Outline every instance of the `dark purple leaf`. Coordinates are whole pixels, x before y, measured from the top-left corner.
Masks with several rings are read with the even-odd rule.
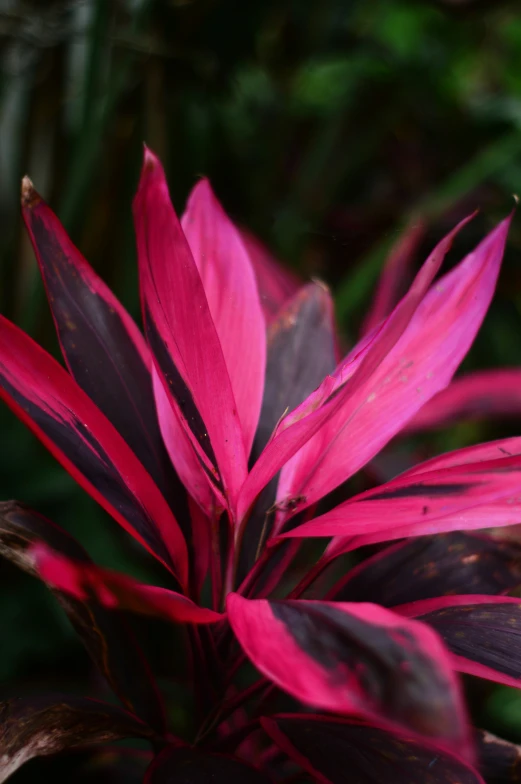
[[[329,293],[321,284],[311,283],[299,290],[283,307],[268,331],[268,354],[263,402],[259,421],[250,459],[251,466],[263,450],[277,423],[286,410],[292,410],[303,402],[336,367],[334,334],[333,307]],[[243,579],[258,555],[258,550],[270,535],[273,522],[273,513],[269,511],[275,502],[278,480],[275,476],[261,492],[244,527],[238,573],[239,582]]]
[[[4,782],[10,775],[31,758],[38,756],[46,756],[94,744],[111,742],[126,737],[153,738],[153,731],[134,716],[112,705],[84,698],[65,695],[47,695],[27,698],[14,698],[0,703],[0,782]]]
[[[170,503],[180,523],[189,523],[183,488],[171,465],[158,426],[150,372],[152,360],[144,339],[131,317],[73,244],[56,216],[34,190],[29,180],[24,178],[22,195],[23,214],[45,285],[63,355],[69,369],[79,386],[84,390],[116,428],[135,453]]]
[[[521,583],[521,544],[497,540],[483,534],[472,534],[461,532],[452,533],[414,538],[386,548],[354,568],[330,591],[328,598],[340,601],[368,601],[390,607],[417,600],[452,594],[501,594]]]
[[[260,771],[235,758],[214,754],[209,754],[187,747],[180,748],[167,748],[157,757],[150,767],[145,778],[144,784],[269,784],[270,778]]]
[[[125,707],[159,731],[164,730],[164,716],[162,703],[151,673],[140,649],[123,616],[114,610],[107,610],[96,601],[80,601],[60,591],[53,591],[94,662],[99,668]],[[56,552],[83,564],[92,564],[91,560],[81,546],[66,532],[36,513],[14,502],[0,503],[0,553],[28,573],[40,577],[33,560],[26,552],[33,544],[44,542]]]
[[[129,533],[175,574],[183,588],[187,586],[189,565],[186,542],[176,519],[156,484],[121,435],[64,368],[20,329],[0,315],[0,395],[15,413],[35,434],[78,483]]]
[[[248,600],[231,593],[226,601],[230,624],[244,651],[259,670],[279,687],[307,705],[339,713],[383,719],[410,732],[430,737],[457,748],[461,754],[469,753],[467,717],[448,653],[437,635],[425,624],[402,624],[399,615],[376,605],[365,603],[338,603],[300,600],[289,601]]]
[[[396,608],[396,611],[410,617],[415,617],[427,623],[439,633],[452,653],[454,669],[521,689],[521,598],[468,595],[470,596],[450,596],[415,602]]]
[[[322,784],[484,784],[483,780],[476,771],[459,758],[428,743],[424,744],[373,725],[320,716],[297,716],[287,715],[262,720],[263,727],[284,752]]]

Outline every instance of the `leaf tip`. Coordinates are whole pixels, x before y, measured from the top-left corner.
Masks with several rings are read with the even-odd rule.
[[[22,207],[31,209],[38,205],[41,201],[41,196],[37,193],[31,180],[26,174],[22,179],[21,188],[21,199]]]

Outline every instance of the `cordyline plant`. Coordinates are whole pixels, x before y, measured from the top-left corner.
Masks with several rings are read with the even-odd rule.
[[[264,782],[268,781],[474,783],[519,780],[518,749],[470,726],[458,681],[461,672],[509,685],[521,686],[521,600],[505,595],[520,583],[520,544],[469,531],[518,523],[521,497],[521,437],[458,450],[415,466],[396,478],[340,502],[330,494],[362,468],[401,430],[430,426],[476,404],[496,381],[484,376],[447,387],[477,333],[493,294],[511,218],[504,220],[459,265],[433,282],[462,222],[434,248],[403,298],[393,307],[384,284],[362,340],[339,362],[329,293],[317,282],[300,287],[226,217],[205,179],[196,185],[180,223],[175,215],[159,160],[147,149],[134,209],[145,339],[131,318],[73,245],[53,213],[25,178],[22,195],[23,214],[44,279],[67,371],[5,317],[0,320],[0,388],[5,401],[94,499],[163,566],[170,588],[142,584],[130,577],[96,566],[69,534],[19,503],[4,503],[0,511],[1,553],[50,586],[123,707],[67,695],[14,698],[3,702],[0,751],[1,781],[31,757],[130,737],[149,740],[152,749],[145,782]],[[191,654],[186,682],[193,687],[194,734],[177,738],[167,726],[162,698],[127,623],[129,610],[184,625]],[[303,538],[330,540],[308,570],[303,569]],[[365,547],[347,574],[324,581],[340,556]],[[504,371],[507,387],[520,379]]]

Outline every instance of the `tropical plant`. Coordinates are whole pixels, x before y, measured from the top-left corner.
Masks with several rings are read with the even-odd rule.
[[[123,707],[77,695],[19,696],[2,703],[1,780],[32,757],[128,737],[150,740],[153,758],[144,779],[149,782],[312,780],[332,782],[483,782],[515,775],[516,748],[470,726],[457,673],[461,672],[517,687],[521,680],[520,601],[505,594],[521,583],[520,544],[472,531],[518,523],[521,475],[521,437],[469,447],[420,463],[380,485],[353,494],[346,484],[404,428],[424,427],[474,405],[483,380],[447,387],[474,339],[493,295],[510,221],[506,218],[458,265],[434,282],[448,249],[467,218],[436,246],[399,303],[381,297],[362,340],[340,360],[329,293],[319,282],[299,287],[249,235],[232,225],[204,179],[196,185],[180,223],[173,210],[161,164],[147,149],[134,209],[145,336],[71,242],[54,214],[25,178],[22,193],[23,213],[47,291],[67,370],[7,319],[0,318],[0,391],[3,398],[87,492],[164,568],[164,586],[150,585],[94,564],[71,535],[20,503],[4,503],[0,510],[0,549],[7,558],[44,581],[53,592]],[[181,678],[191,688],[193,727],[174,733],[152,674],[128,624],[126,610],[183,625],[190,656]],[[314,538],[329,540],[322,553]]]

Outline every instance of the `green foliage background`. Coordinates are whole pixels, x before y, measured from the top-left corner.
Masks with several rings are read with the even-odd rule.
[[[54,352],[57,347],[33,256],[21,227],[18,197],[20,176],[29,172],[39,191],[50,201],[84,253],[134,314],[139,309],[130,207],[139,169],[143,139],[163,158],[178,209],[199,174],[208,174],[221,201],[236,219],[258,234],[277,256],[305,277],[318,276],[332,285],[344,339],[354,339],[386,252],[406,225],[422,216],[429,228],[417,260],[460,218],[477,207],[482,211],[455,246],[453,262],[512,207],[512,194],[521,191],[521,9],[518,2],[467,0],[132,0],[43,2],[0,2],[0,309]],[[0,562],[1,691],[12,694],[48,686],[79,691],[92,676],[86,660],[65,620],[41,586]],[[142,573],[147,570],[130,544],[10,413],[1,408],[0,497],[24,500],[76,534],[101,563]],[[466,366],[472,368],[521,364],[521,222],[516,219],[495,302]],[[521,696],[507,689],[492,689],[479,704],[480,722],[521,742]],[[520,423],[465,425],[433,436],[424,448],[437,452],[481,439],[517,433]]]

